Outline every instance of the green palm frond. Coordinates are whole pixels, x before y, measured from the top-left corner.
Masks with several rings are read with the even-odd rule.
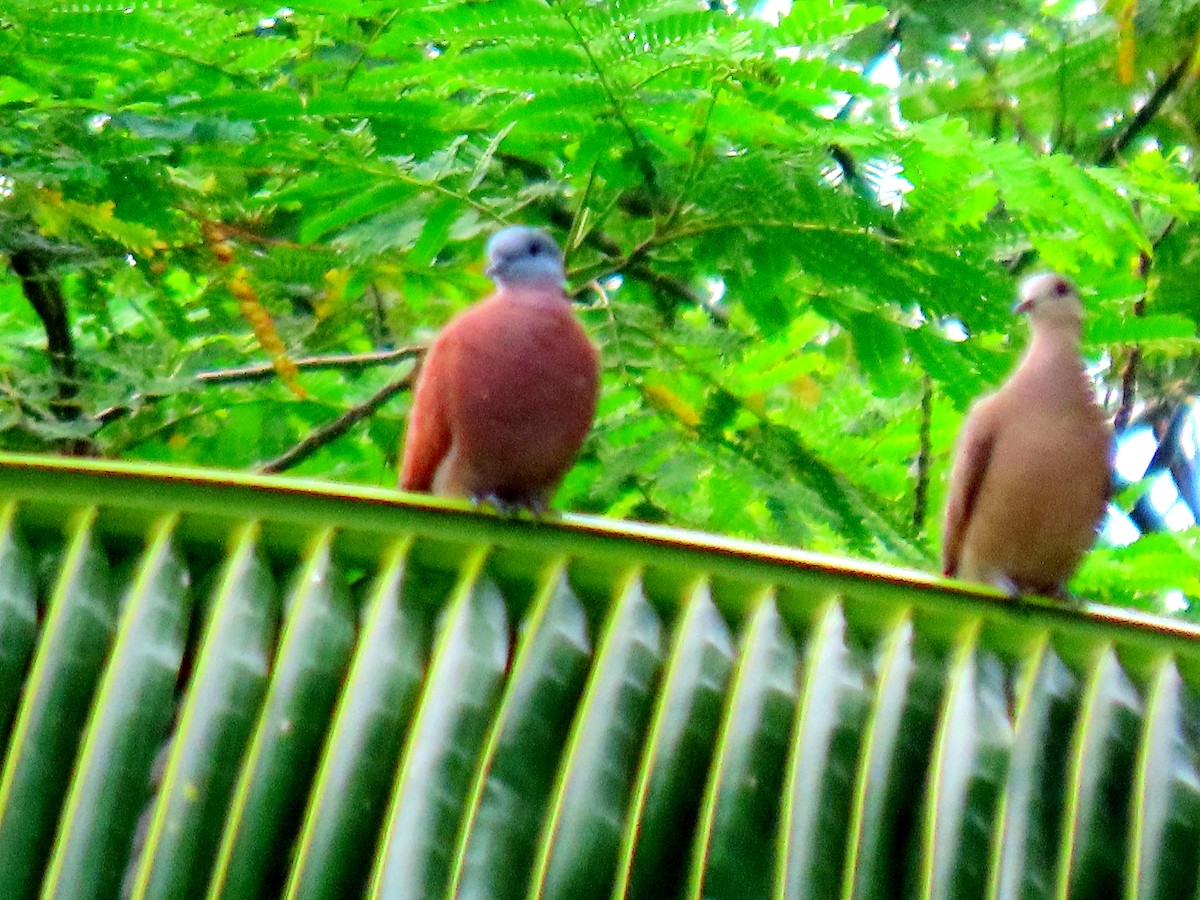
[[[942,897],[1193,896],[1200,862],[1200,726],[1193,689],[1200,674],[1200,635],[1193,627],[1106,609],[1019,602],[921,574],[710,536],[574,516],[546,523],[514,522],[384,490],[340,491],[302,481],[9,456],[0,461],[0,740],[0,897],[178,897],[515,896]]]

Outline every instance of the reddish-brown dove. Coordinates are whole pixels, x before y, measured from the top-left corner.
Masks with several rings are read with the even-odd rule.
[[[1079,349],[1083,309],[1078,292],[1067,279],[1051,272],[1030,277],[1024,284],[1015,311],[1029,315],[1031,337],[1024,356],[1003,388],[973,405],[960,434],[950,482],[943,532],[943,572],[948,576],[989,583],[1014,594],[1063,595],[1064,586],[1092,544],[1107,502],[1110,486],[1111,433],[1083,367]]]
[[[592,424],[599,385],[599,354],[574,315],[564,289],[563,256],[552,238],[539,230],[517,226],[501,230],[489,241],[487,274],[497,285],[496,293],[453,318],[433,344],[423,362],[408,423],[399,487],[488,503],[502,511],[523,507],[539,513],[546,507],[563,476],[569,470]]]

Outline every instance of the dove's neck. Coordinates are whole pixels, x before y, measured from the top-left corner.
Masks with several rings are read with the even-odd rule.
[[[1042,403],[1059,400],[1065,404],[1073,405],[1083,402],[1090,405],[1095,402],[1093,386],[1085,371],[1080,354],[1080,330],[1077,322],[1041,322],[1033,327],[1030,342],[1013,378],[1023,389],[1036,394]]]
[[[1031,356],[1035,354],[1061,354],[1078,358],[1081,335],[1081,329],[1078,321],[1066,320],[1048,320],[1034,323],[1031,329],[1030,343],[1026,355]]]
[[[537,282],[518,283],[498,282],[499,289],[495,296],[502,298],[507,302],[523,306],[556,309],[570,309],[570,302],[564,292],[561,282],[544,280]]]

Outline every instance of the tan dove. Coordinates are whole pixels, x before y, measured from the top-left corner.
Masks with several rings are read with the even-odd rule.
[[[943,532],[943,573],[948,576],[993,584],[1013,594],[1062,595],[1066,583],[1093,542],[1109,496],[1112,435],[1084,370],[1079,351],[1083,307],[1077,289],[1065,278],[1051,272],[1033,276],[1024,282],[1015,312],[1028,314],[1032,334],[1026,352],[1005,386],[975,403],[960,434],[951,476]]]
[[[564,290],[563,256],[552,238],[539,230],[518,226],[501,230],[488,242],[488,274],[499,288],[492,296],[459,314],[442,331],[423,361],[408,424],[400,480],[400,488],[487,502],[503,512],[518,506],[541,512],[573,462],[592,424],[598,389],[599,363],[597,351],[576,319]]]

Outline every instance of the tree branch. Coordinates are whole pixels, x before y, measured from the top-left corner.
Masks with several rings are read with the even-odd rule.
[[[980,67],[988,86],[992,104],[992,122],[991,135],[994,140],[1001,140],[1003,123],[1006,112],[1011,111],[1013,128],[1020,143],[1032,146],[1029,133],[1020,114],[1019,107],[1010,102],[1009,94],[999,85],[999,67],[995,59],[988,55],[978,36],[974,36],[967,42],[967,51]],[[1061,120],[1056,128],[1056,134],[1061,130]]]
[[[333,369],[356,371],[370,369],[376,366],[401,362],[422,356],[428,348],[423,344],[414,344],[383,351],[375,351],[358,354],[339,354],[301,358],[293,361],[297,369],[306,371]],[[196,380],[202,383],[228,383],[261,381],[274,377],[277,373],[272,363],[266,362],[231,369],[203,371],[196,376]]]
[[[912,521],[914,534],[920,535],[926,524],[932,451],[931,424],[933,403],[932,380],[928,372],[924,372],[922,378],[922,392],[920,404],[921,418],[919,432],[919,449],[916,464],[916,481],[914,491],[914,503]]]
[[[47,337],[47,355],[57,378],[57,410],[65,418],[78,418],[78,408],[69,402],[78,393],[78,368],[65,299],[58,280],[50,274],[51,263],[46,254],[30,249],[19,249],[10,256],[10,267],[20,280],[22,291],[41,321]]]
[[[689,166],[674,202],[663,226],[669,229],[677,221],[683,209],[687,196],[694,186],[704,166],[703,150],[706,145],[712,117],[721,91],[727,79],[722,77],[712,85],[709,102],[705,111],[703,121],[697,133],[693,136],[694,144]]]
[[[1127,427],[1131,416],[1136,393],[1137,379],[1137,373],[1141,358],[1141,349],[1139,345],[1135,345],[1130,352],[1122,371],[1119,404],[1114,416],[1113,427],[1115,432],[1120,433]],[[1134,315],[1140,318],[1144,313],[1144,299],[1139,299],[1134,306]]]
[[[1153,120],[1167,100],[1181,84],[1190,67],[1195,51],[1194,40],[1182,57],[1169,71],[1166,78],[1159,84],[1147,101],[1136,114],[1108,143],[1097,159],[1097,164],[1103,166],[1111,164],[1143,131]]]
[[[864,76],[869,77],[900,44],[903,38],[907,23],[903,14],[896,14],[875,53],[862,68]],[[851,94],[845,100],[834,117],[834,121],[843,122],[848,121],[853,110],[859,99],[859,95]]]
[[[638,169],[653,202],[657,205],[659,190],[657,175],[646,147],[645,139],[627,116],[622,104],[608,79],[606,70],[596,58],[589,43],[575,23],[565,5],[559,4],[557,7],[566,23],[573,33],[579,45],[588,59],[596,75],[599,84],[613,110],[614,115],[629,139]]]
[[[1135,345],[1131,351],[1122,372],[1120,398],[1113,422],[1114,431],[1120,433],[1129,425],[1136,394],[1138,368],[1143,357],[1140,345]],[[1154,259],[1154,255],[1161,244],[1171,234],[1178,220],[1172,217],[1159,235],[1153,240],[1150,252],[1143,251],[1139,254],[1138,275],[1147,284]],[[1145,293],[1136,301],[1133,308],[1133,315],[1139,318],[1145,315]]]
[[[1126,428],[1130,419],[1135,398],[1137,382],[1137,373],[1142,354],[1140,345],[1134,345],[1129,354],[1122,372],[1119,405],[1114,417],[1113,429],[1118,434]],[[1143,282],[1147,279],[1153,259],[1148,252],[1143,251],[1139,254],[1138,273]],[[1134,303],[1133,314],[1137,319],[1143,317],[1145,310],[1145,294]]]
[[[9,258],[9,266],[20,281],[22,292],[40,319],[47,338],[46,352],[55,377],[55,397],[50,403],[50,408],[56,418],[64,423],[81,419],[81,410],[76,399],[79,388],[78,364],[65,297],[58,279],[51,272],[51,256],[47,251],[26,247],[13,251]],[[83,438],[69,438],[62,442],[61,449],[71,455],[92,455],[96,451],[91,441]]]
[[[276,458],[260,466],[259,472],[265,474],[279,473],[293,467],[313,455],[316,451],[340,437],[356,424],[371,415],[396,395],[410,388],[414,382],[417,370],[416,367],[404,376],[388,384],[362,403],[348,410],[336,419],[311,432],[307,437]]]
[[[315,370],[336,369],[348,371],[360,371],[378,366],[418,359],[426,352],[426,344],[413,344],[389,350],[355,354],[340,354],[302,358],[293,361],[297,369],[311,371]],[[202,385],[254,382],[268,380],[278,375],[272,363],[259,363],[230,369],[205,371],[197,374],[193,380]],[[102,426],[118,419],[132,412],[132,407],[127,405],[109,407],[97,413],[93,418]],[[143,402],[161,399],[170,394],[147,394],[142,396]]]
[[[635,254],[625,254],[620,244],[604,232],[593,229],[583,235],[581,242],[600,252],[606,259],[603,264],[576,270],[568,274],[588,282],[601,275],[618,273],[648,286],[681,302],[698,307],[713,315],[718,324],[723,324],[725,315],[711,305],[704,296],[683,280],[654,271],[643,258],[634,259]],[[573,212],[560,202],[546,200],[537,204],[538,210],[552,226],[574,235],[578,213]],[[498,158],[527,178],[533,180],[547,180],[552,176],[547,169],[522,157],[501,153]]]
[[[371,47],[390,26],[402,11],[402,7],[398,7],[379,22],[378,26],[370,36],[365,40],[357,57],[347,71],[342,86],[343,91],[348,89],[352,80],[363,64]]]

